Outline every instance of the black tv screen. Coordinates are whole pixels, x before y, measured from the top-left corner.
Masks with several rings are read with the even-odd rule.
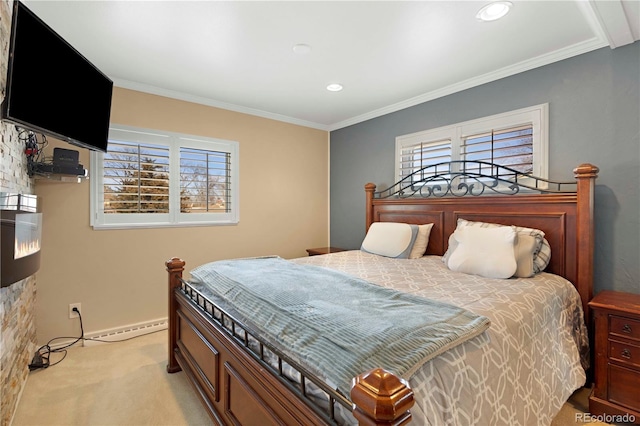
[[[2,107],[2,118],[24,128],[45,134],[85,148],[106,152],[111,105],[113,82],[24,5],[16,0],[14,5],[9,54],[6,94]]]

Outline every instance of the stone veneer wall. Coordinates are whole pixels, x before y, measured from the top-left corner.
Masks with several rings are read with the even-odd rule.
[[[28,364],[37,347],[36,340],[35,311],[36,283],[35,275],[0,289],[0,426],[8,426],[11,422],[19,398],[28,376]],[[7,192],[33,193],[33,183],[26,173],[26,158],[24,154],[24,145],[19,141],[16,127],[0,121],[0,191]],[[2,0],[0,8],[0,101],[4,100],[5,92],[10,28],[12,9],[12,1]]]

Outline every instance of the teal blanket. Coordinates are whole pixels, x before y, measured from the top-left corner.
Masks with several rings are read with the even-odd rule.
[[[193,282],[217,298],[222,298],[255,333],[280,349],[294,360],[327,380],[330,384],[348,396],[353,376],[380,366],[406,379],[429,359],[481,333],[489,327],[489,320],[458,307],[381,287],[334,270],[308,265],[299,265],[277,257],[267,257],[213,262],[198,267],[191,272]]]

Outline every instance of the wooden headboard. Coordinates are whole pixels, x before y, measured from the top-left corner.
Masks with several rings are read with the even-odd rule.
[[[470,220],[528,227],[542,230],[551,247],[551,260],[545,271],[560,275],[572,282],[579,292],[588,324],[588,304],[593,294],[593,263],[594,229],[593,219],[594,189],[598,168],[590,164],[583,164],[573,170],[576,180],[573,192],[556,192],[529,194],[437,197],[430,193],[428,197],[417,196],[403,197],[396,195],[383,198],[384,191],[376,192],[376,185],[371,183],[365,185],[367,207],[366,212],[366,229],[374,222],[401,222],[413,224],[433,223],[426,254],[443,255],[447,249],[449,236],[454,232],[458,218]]]

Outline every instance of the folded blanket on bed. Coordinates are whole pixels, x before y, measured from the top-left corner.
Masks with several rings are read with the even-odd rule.
[[[489,319],[458,307],[381,287],[343,273],[310,265],[299,265],[277,257],[268,257],[213,262],[198,267],[191,272],[192,281],[207,289],[206,293],[222,298],[252,331],[278,348],[300,364],[308,368],[348,396],[353,376],[380,366],[406,379],[429,359],[481,333],[489,327]]]

